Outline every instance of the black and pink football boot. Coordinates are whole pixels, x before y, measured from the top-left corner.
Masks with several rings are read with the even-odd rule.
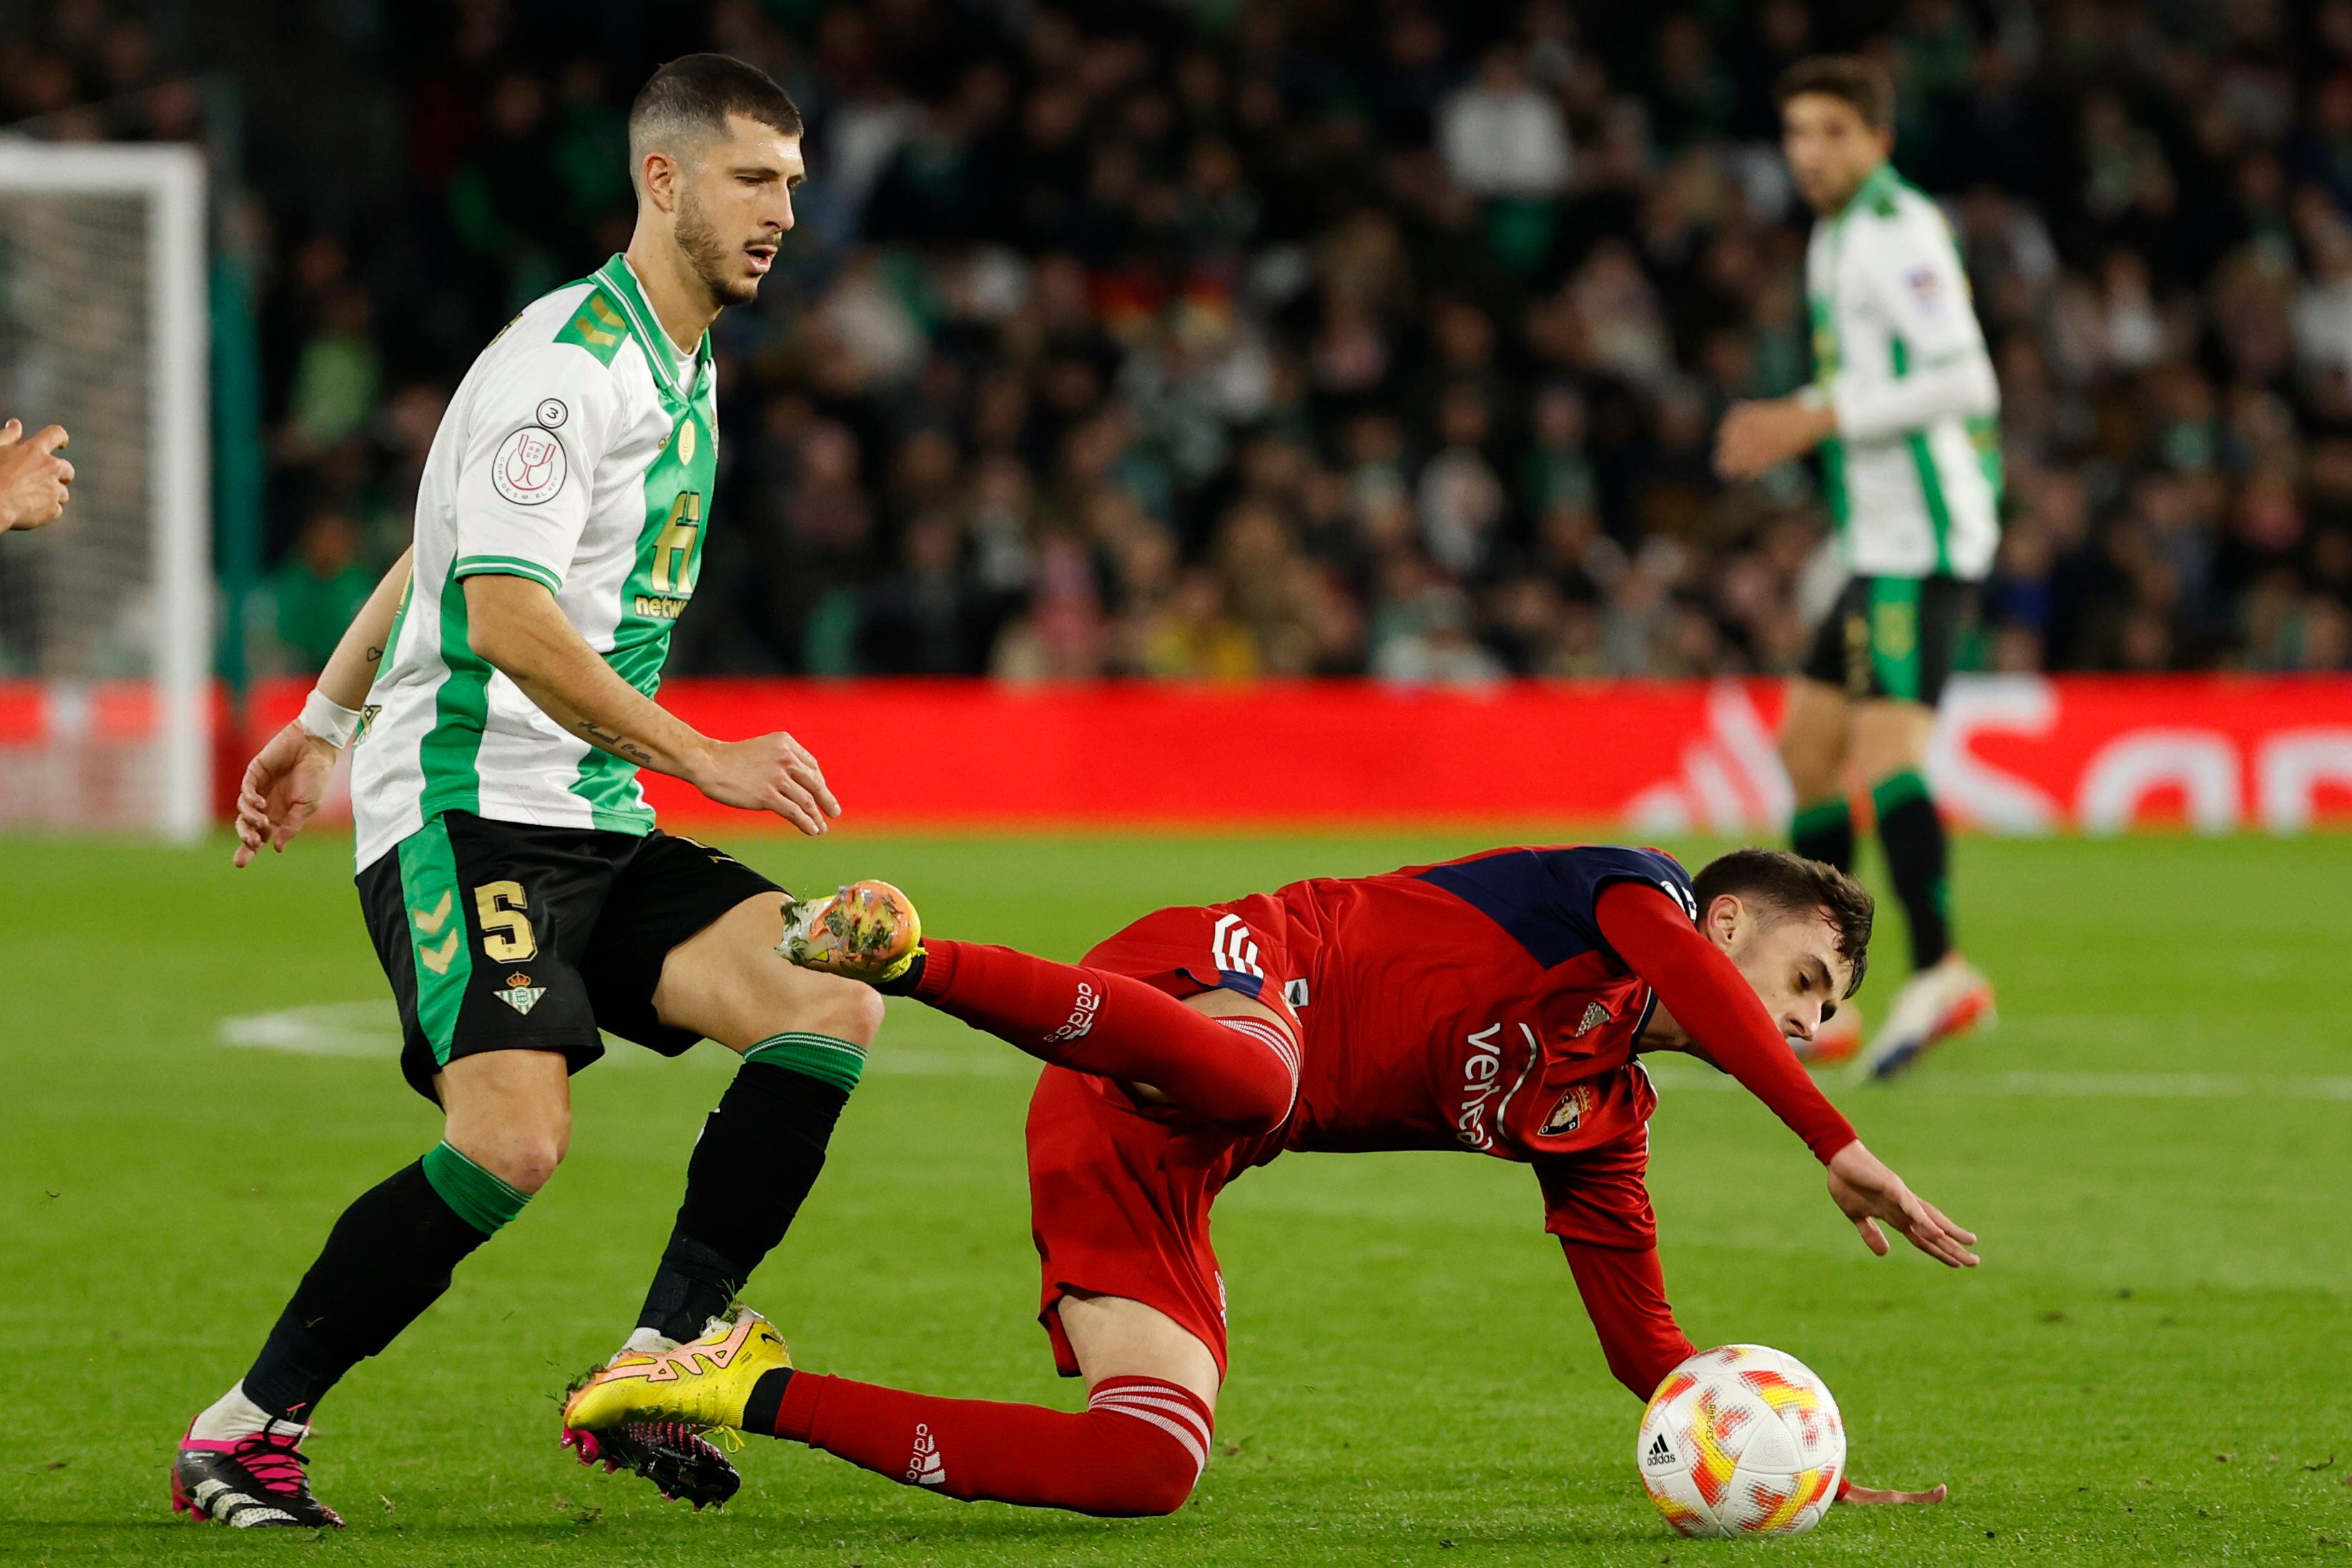
[[[312,1496],[306,1474],[307,1458],[297,1446],[309,1433],[309,1426],[277,1419],[261,1431],[229,1439],[199,1439],[184,1435],[173,1466],[171,1491],[173,1509],[197,1521],[215,1521],[238,1529],[263,1527],[343,1528],[344,1519]]]

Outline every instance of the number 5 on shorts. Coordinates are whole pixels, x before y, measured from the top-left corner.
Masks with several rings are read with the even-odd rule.
[[[535,933],[527,914],[527,896],[520,882],[503,880],[478,885],[474,892],[485,953],[495,962],[508,963],[526,961],[534,956],[537,949]]]

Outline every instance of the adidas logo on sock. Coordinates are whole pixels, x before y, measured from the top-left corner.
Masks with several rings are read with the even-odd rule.
[[[943,1487],[946,1479],[944,1461],[938,1450],[937,1441],[927,1424],[918,1422],[910,1461],[904,1479],[909,1484],[929,1487]]]
[[[1643,1461],[1645,1468],[1676,1463],[1676,1458],[1663,1431],[1655,1435],[1644,1455]]]

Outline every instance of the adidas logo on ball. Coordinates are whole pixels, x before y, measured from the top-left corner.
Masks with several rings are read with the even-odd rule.
[[[1664,1435],[1663,1431],[1655,1436],[1644,1455],[1643,1461],[1646,1466],[1670,1465],[1675,1463],[1675,1457]]]

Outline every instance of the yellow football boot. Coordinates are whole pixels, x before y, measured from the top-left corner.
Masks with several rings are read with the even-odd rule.
[[[866,879],[838,889],[835,894],[786,904],[784,936],[776,951],[795,965],[882,988],[906,975],[920,951],[920,918],[908,896],[888,883]]]
[[[748,1399],[762,1374],[792,1365],[787,1345],[772,1323],[751,1309],[739,1307],[732,1320],[713,1320],[705,1335],[666,1351],[625,1350],[571,1393],[562,1416],[568,1442],[572,1434],[604,1432],[639,1423],[680,1423],[698,1429],[740,1428]]]

